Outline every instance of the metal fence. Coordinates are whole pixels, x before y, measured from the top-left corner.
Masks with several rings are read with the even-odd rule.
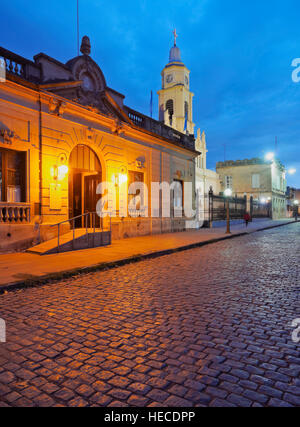
[[[226,220],[227,216],[227,197],[221,195],[217,196],[211,191],[208,196],[209,200],[209,220],[210,222]],[[247,198],[230,197],[228,199],[229,203],[230,219],[243,219],[244,216],[247,210]]]
[[[272,203],[268,201],[264,203],[254,199],[252,197],[248,200],[246,194],[242,199],[236,196],[228,198],[229,204],[230,219],[234,220],[243,219],[246,212],[250,214],[251,218],[270,218],[272,215]],[[204,208],[202,212],[205,223],[211,224],[216,221],[223,221],[227,219],[227,198],[223,195],[215,195],[211,190],[207,196],[206,196],[203,204]]]
[[[272,203],[271,201],[267,201],[264,203],[260,202],[257,200],[253,200],[252,196],[250,199],[250,216],[253,218],[271,218],[272,216]]]

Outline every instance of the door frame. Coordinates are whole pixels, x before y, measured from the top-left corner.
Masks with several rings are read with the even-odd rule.
[[[68,190],[69,206],[69,214],[68,212],[69,219],[74,218],[74,175],[80,174],[81,178],[81,210],[80,215],[84,214],[86,209],[85,192],[85,178],[89,176],[94,176],[99,178],[99,182],[102,182],[103,176],[103,172],[102,163],[97,153],[87,144],[82,143],[75,146],[70,154],[69,159],[69,167],[70,171],[69,176]],[[91,162],[91,157],[88,157],[87,156],[88,161],[86,164],[86,157],[84,157],[85,161],[78,161],[84,158],[79,156],[86,156],[86,148],[90,152],[89,156],[91,156],[92,152],[95,158],[94,162]],[[78,151],[79,147],[85,147],[83,154]],[[73,152],[75,155],[72,159],[72,154]],[[84,225],[83,219],[81,222]],[[96,205],[95,210],[96,212]]]

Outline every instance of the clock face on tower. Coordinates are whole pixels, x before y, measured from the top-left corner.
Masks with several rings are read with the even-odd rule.
[[[174,75],[170,74],[166,76],[166,83],[171,83],[173,80],[173,76]]]

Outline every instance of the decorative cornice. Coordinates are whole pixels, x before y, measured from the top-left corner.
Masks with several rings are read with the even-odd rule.
[[[119,119],[116,119],[114,122],[114,124],[112,128],[112,133],[118,136],[120,136],[124,131],[122,123]]]
[[[1,128],[0,131],[0,135],[3,141],[2,142],[10,145],[17,140],[21,140],[21,138],[13,131],[8,130],[10,129]]]
[[[49,108],[49,113],[58,116],[62,116],[64,113],[66,109],[67,103],[59,99],[51,98],[50,97],[48,106]]]

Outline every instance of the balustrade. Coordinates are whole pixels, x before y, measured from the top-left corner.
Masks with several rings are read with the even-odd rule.
[[[29,204],[21,203],[12,203],[0,202],[0,223],[11,224],[29,223],[30,221],[30,206]]]

